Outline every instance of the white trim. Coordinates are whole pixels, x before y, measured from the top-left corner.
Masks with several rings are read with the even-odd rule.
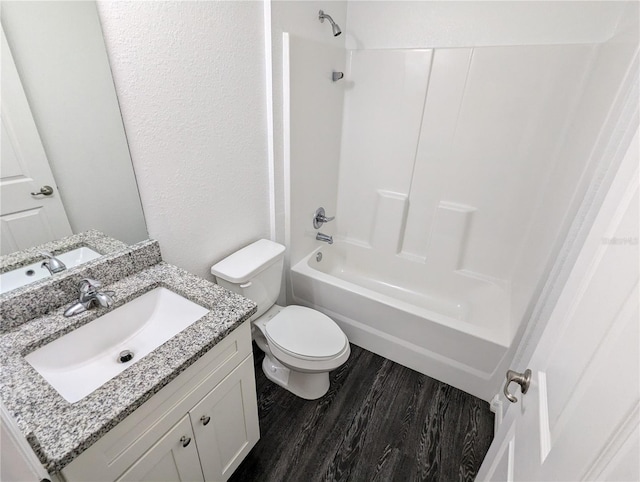
[[[265,65],[265,82],[267,125],[267,142],[268,176],[269,201],[270,239],[276,242],[276,219],[275,166],[274,135],[273,94],[272,47],[272,41],[271,37],[272,33],[271,25],[272,21],[271,12],[271,0],[263,0],[264,12],[264,43]]]
[[[291,200],[291,154],[290,93],[290,45],[289,34],[283,31],[282,36],[282,135],[283,181],[284,219],[284,243],[286,247],[284,259],[284,263],[283,288],[279,301],[284,305],[290,299],[292,292],[290,279],[291,275]]]
[[[503,421],[503,402],[499,393],[497,393],[490,402],[490,411],[494,413],[494,434],[497,433]]]
[[[548,388],[546,372],[539,371],[538,374],[538,394],[539,402],[538,407],[539,413],[538,417],[539,423],[540,445],[540,464],[543,464],[551,450],[552,446],[551,435],[549,424],[548,393]]]
[[[290,144],[291,140],[290,123],[290,46],[289,34],[283,31],[282,45],[283,52],[283,63],[282,67],[283,83],[282,101],[283,109],[282,113],[283,137],[283,166],[284,188],[285,236],[285,246],[291,247],[291,227],[290,223],[291,219],[291,149]]]

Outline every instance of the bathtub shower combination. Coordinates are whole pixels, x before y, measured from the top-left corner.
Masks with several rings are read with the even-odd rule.
[[[443,37],[444,48],[433,48],[435,38],[425,36],[424,29],[412,29],[416,12],[431,13],[429,2],[349,2],[346,18],[338,17],[344,34],[316,41],[284,33],[283,42],[285,179],[285,238],[290,251],[286,301],[312,307],[334,318],[351,342],[489,401],[500,389],[509,357],[518,342],[595,170],[589,153],[598,152],[598,132],[613,132],[617,116],[609,111],[630,70],[634,30],[621,20],[614,29],[599,31],[595,22],[589,35],[555,29],[539,35],[532,31],[491,32],[492,37],[470,47],[469,38]],[[528,20],[511,3],[503,13],[528,26]],[[319,205],[324,208],[328,224],[312,222]],[[400,36],[387,21],[406,27]],[[447,12],[455,17],[457,6],[449,5]]]
[[[291,268],[294,301],[323,311],[340,324],[350,341],[416,370],[445,381],[452,381],[459,386],[472,387],[476,380],[486,380],[491,374],[509,346],[509,298],[507,289],[494,283],[461,275],[431,273],[426,268],[410,261],[382,262],[371,250],[340,241],[330,246],[318,248]]]

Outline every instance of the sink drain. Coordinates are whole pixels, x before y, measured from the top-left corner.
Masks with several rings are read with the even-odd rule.
[[[134,356],[134,352],[127,350],[120,352],[118,356],[118,361],[121,363],[126,363],[132,360]]]

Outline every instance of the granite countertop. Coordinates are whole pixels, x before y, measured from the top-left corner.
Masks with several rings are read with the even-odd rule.
[[[94,230],[88,230],[88,231],[72,235],[37,246],[19,251],[6,255],[0,256],[0,273],[4,273],[35,262],[44,260],[41,254],[42,251],[51,252],[54,256],[84,246],[88,247],[101,254],[107,254],[129,247],[126,243],[107,236],[101,232]]]
[[[161,262],[133,275],[115,282],[102,289],[116,292],[114,307],[94,309],[70,318],[63,317],[65,305],[44,316],[31,320],[0,335],[0,354],[3,366],[0,375],[0,399],[15,418],[19,427],[48,471],[56,473],[182,372],[255,312],[257,306],[251,301],[172,265]],[[205,316],[81,400],[72,404],[68,402],[36,372],[24,358],[30,352],[155,288],[163,286],[210,310]]]

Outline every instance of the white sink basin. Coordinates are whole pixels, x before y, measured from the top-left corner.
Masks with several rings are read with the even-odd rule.
[[[0,293],[4,293],[50,276],[49,270],[40,266],[45,259],[44,256],[41,261],[1,274],[0,275]],[[56,258],[63,262],[68,269],[79,265],[100,257],[102,255],[87,247],[81,247],[56,255]]]
[[[160,287],[148,292],[141,296],[44,346],[24,357],[67,401],[73,403],[83,398],[208,313],[207,309],[165,288]],[[119,360],[121,352],[128,350],[133,353],[133,359],[124,363]]]

